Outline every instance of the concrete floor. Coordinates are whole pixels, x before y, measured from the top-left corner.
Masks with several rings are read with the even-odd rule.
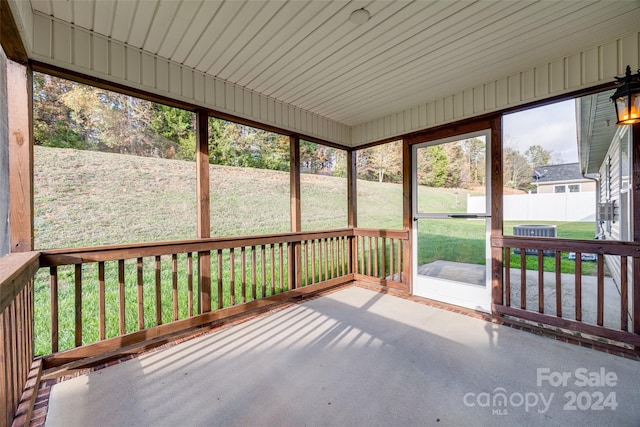
[[[527,426],[640,426],[640,363],[409,301],[356,287],[349,287],[220,331],[55,385],[51,393],[46,426],[314,426],[318,425],[363,426]],[[585,376],[592,379],[594,386],[579,386]]]
[[[418,267],[418,275],[434,277],[482,286],[486,280],[485,266],[480,265],[439,260]],[[604,276],[604,311],[603,326],[614,329],[620,329],[620,292],[614,280],[609,276]],[[597,276],[582,275],[582,322],[597,325]],[[561,284],[562,318],[576,320],[575,279],[574,274],[561,274]],[[556,315],[556,285],[554,272],[545,272],[543,276],[544,282],[544,314]],[[526,309],[538,312],[538,270],[526,270]],[[510,269],[511,297],[511,306],[515,308],[521,308],[521,286],[521,269]],[[631,298],[629,298],[629,314],[631,310]],[[628,322],[632,325],[632,319],[629,315]]]

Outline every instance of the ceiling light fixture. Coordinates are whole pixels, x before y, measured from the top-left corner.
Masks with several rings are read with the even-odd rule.
[[[356,10],[351,13],[349,20],[355,24],[360,25],[366,23],[370,18],[370,12],[363,8]]]
[[[611,99],[614,103],[617,117],[617,125],[624,125],[640,123],[640,69],[637,74],[631,74],[630,66],[626,66],[626,73],[624,77],[615,77],[618,86]]]

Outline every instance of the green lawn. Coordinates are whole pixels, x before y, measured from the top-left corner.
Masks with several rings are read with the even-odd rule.
[[[444,260],[485,265],[485,221],[477,220],[457,219],[455,220],[419,220],[418,243],[418,262],[420,266],[437,260]],[[592,239],[594,235],[594,224],[585,222],[575,223],[560,222],[554,223],[537,221],[536,225],[557,225],[557,237],[563,238]],[[575,270],[575,262],[568,259],[568,253],[562,252],[561,272],[574,274]],[[544,271],[555,271],[555,257],[544,257]],[[590,275],[595,274],[596,270],[595,263],[586,262],[582,264],[583,274]],[[527,269],[537,270],[538,266],[537,256],[527,256]],[[513,235],[513,226],[523,223],[506,221],[503,226],[505,235]],[[514,268],[520,268],[520,256],[512,254],[510,266]]]

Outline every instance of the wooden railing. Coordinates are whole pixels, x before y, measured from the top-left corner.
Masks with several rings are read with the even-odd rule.
[[[156,345],[170,335],[180,334],[198,327],[256,310],[302,295],[357,280],[363,280],[386,286],[407,289],[402,273],[403,243],[409,233],[380,230],[343,229],[307,233],[288,233],[250,237],[215,238],[198,240],[43,251],[40,260],[42,270],[38,273],[36,298],[39,306],[48,305],[51,310],[44,310],[36,324],[44,325],[36,338],[46,368],[83,366],[87,358],[105,357],[143,344]]]
[[[633,319],[632,313],[637,312],[640,307],[640,284],[632,279],[630,266],[634,257],[640,257],[640,245],[634,243],[597,240],[575,240],[548,238],[517,237],[492,237],[492,247],[503,248],[503,287],[494,296],[494,310],[497,314],[511,316],[633,345],[640,346],[638,319]],[[619,272],[615,280],[607,274],[607,265]],[[594,261],[582,261],[583,254]],[[574,272],[562,274],[563,268]],[[573,259],[568,259],[568,253],[574,253]],[[530,267],[527,271],[527,259]],[[535,269],[531,270],[532,261]],[[550,253],[554,256],[544,256]]]
[[[35,252],[9,254],[0,259],[0,426],[11,426],[14,420],[27,412],[22,410],[22,401],[26,405],[33,405],[34,394],[25,400],[23,393],[29,377],[33,362],[33,316],[34,312],[33,299],[33,276],[38,267],[39,254]],[[22,424],[27,423],[29,419],[22,419]]]
[[[408,292],[408,281],[404,273],[405,250],[409,232],[396,230],[362,229],[354,229],[355,238],[354,245],[354,275],[356,280],[363,280],[403,291]]]

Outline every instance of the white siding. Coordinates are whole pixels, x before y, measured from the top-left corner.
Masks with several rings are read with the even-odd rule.
[[[600,84],[611,82],[615,75],[622,75],[627,64],[631,64],[631,68],[637,68],[639,53],[638,41],[640,33],[634,32],[627,36],[598,45],[584,51],[567,56],[472,88],[466,88],[457,93],[416,106],[419,111],[435,111],[430,120],[426,118],[427,126],[423,125],[424,120],[418,123],[405,119],[405,114],[411,114],[413,109],[403,111],[396,114],[384,117],[352,127],[352,145],[356,146],[412,132],[466,118],[524,104]],[[398,125],[396,129],[391,129],[369,125],[392,118]]]
[[[21,25],[31,25],[31,29],[25,28],[25,42],[30,46],[33,59],[82,73],[208,108],[346,146],[357,146],[500,110],[525,104],[611,81],[613,76],[622,74],[627,63],[637,69],[639,56],[639,32],[635,32],[614,40],[609,40],[591,48],[468,88],[464,88],[453,94],[424,102],[391,114],[351,127],[265,95],[140,50],[116,40],[103,37],[37,12],[31,15],[22,10],[25,2],[9,3],[19,10]]]

